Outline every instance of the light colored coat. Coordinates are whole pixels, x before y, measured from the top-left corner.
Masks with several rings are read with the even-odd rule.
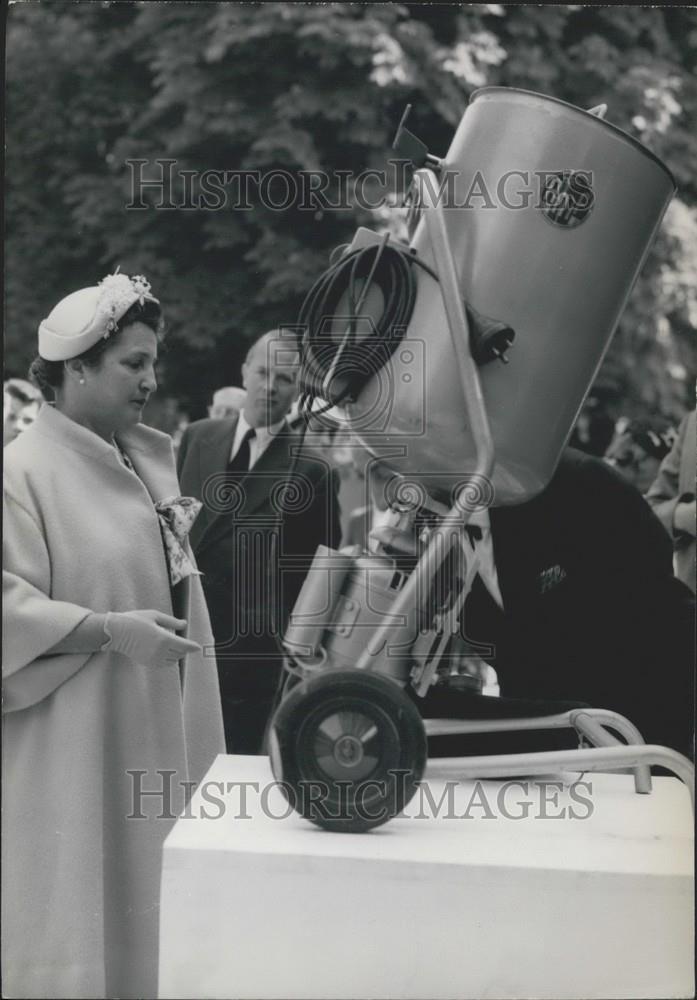
[[[182,607],[173,609],[163,546],[153,502],[179,494],[170,438],[141,424],[119,438],[138,475],[126,469],[110,444],[45,404],[35,423],[5,450],[4,586],[3,981],[5,995],[20,997],[156,997],[158,912],[162,844],[184,802],[187,782],[199,782],[217,753],[224,751],[219,693],[209,620],[198,578],[190,577],[181,584]],[[151,608],[188,618],[187,636],[210,649],[171,666],[152,668],[113,652],[42,656],[90,613]],[[137,788],[165,792],[138,800]]]

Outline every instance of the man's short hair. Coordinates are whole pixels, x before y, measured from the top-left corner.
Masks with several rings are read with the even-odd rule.
[[[298,368],[300,364],[299,352],[296,339],[288,334],[284,334],[280,328],[274,328],[260,335],[250,346],[245,357],[245,364],[249,364],[255,349],[264,342],[276,343],[273,362]]]
[[[26,380],[19,378],[10,378],[4,382],[4,392],[13,398],[25,404],[33,402],[42,402],[44,398],[39,389]]]

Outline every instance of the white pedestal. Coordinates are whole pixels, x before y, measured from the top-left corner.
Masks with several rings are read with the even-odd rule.
[[[693,823],[687,790],[676,778],[656,777],[651,796],[635,795],[631,776],[567,773],[550,777],[564,785],[496,781],[453,783],[435,819],[425,786],[437,804],[446,789],[433,760],[420,793],[402,816],[367,834],[335,834],[322,831],[291,812],[273,780],[267,758],[220,756],[165,842],[161,907],[160,997],[165,998],[468,998],[547,998],[684,997],[693,996]],[[246,809],[242,807],[240,782],[257,783],[246,788]],[[580,777],[587,785],[569,788]]]

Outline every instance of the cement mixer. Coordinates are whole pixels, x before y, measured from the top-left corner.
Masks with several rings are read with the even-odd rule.
[[[421,696],[449,669],[447,651],[457,630],[473,575],[463,540],[468,521],[477,510],[528,501],[548,485],[675,187],[671,173],[648,149],[604,119],[605,106],[585,111],[551,97],[495,86],[474,92],[445,158],[433,156],[402,120],[395,139],[397,154],[415,167],[410,192],[409,244],[361,228],[309,291],[298,322],[305,413],[319,400],[338,413],[390,487],[391,523],[375,533],[372,551],[318,549],[285,633],[285,684],[268,738],[273,773],[293,806],[314,823],[331,830],[365,831],[395,816],[413,796],[426,764],[426,728],[407,686]],[[638,792],[650,790],[650,764],[659,763],[691,782],[691,763],[671,749],[645,746],[633,723],[611,711],[588,709],[545,717],[457,722],[456,732],[569,726],[591,747],[576,751],[461,759],[461,777],[543,773],[558,765],[593,771],[632,767]],[[461,587],[436,614],[424,598],[445,558],[455,550],[462,562]]]

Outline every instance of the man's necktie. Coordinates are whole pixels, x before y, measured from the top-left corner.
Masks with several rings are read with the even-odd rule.
[[[248,471],[250,464],[250,457],[251,453],[250,444],[251,439],[255,437],[255,429],[250,427],[244,435],[237,451],[229,463],[227,469],[230,472],[243,472]]]

